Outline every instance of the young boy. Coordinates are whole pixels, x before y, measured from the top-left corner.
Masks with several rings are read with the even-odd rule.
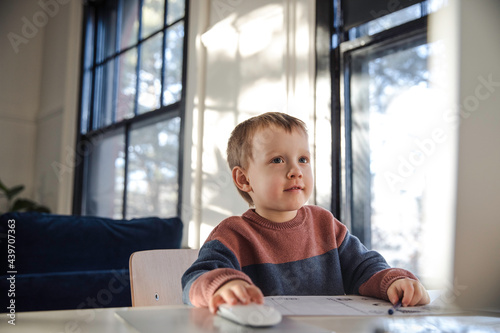
[[[199,307],[208,307],[212,313],[216,313],[218,306],[224,303],[233,304],[263,303],[263,297],[271,295],[328,295],[359,294],[388,300],[394,304],[401,300],[403,307],[429,303],[429,297],[426,290],[412,273],[402,269],[390,268],[382,256],[376,252],[367,250],[329,211],[316,206],[305,205],[313,190],[313,179],[306,126],[301,120],[282,113],[265,113],[242,122],[233,131],[228,143],[227,153],[234,183],[240,193],[253,209],[249,209],[241,216],[233,216],[222,221],[212,232],[200,250],[198,259],[184,274],[182,281],[184,302]]]

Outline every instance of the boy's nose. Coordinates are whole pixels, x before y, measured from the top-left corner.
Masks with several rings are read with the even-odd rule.
[[[292,167],[289,171],[287,175],[288,180],[289,179],[298,178],[302,178],[303,175],[300,169],[301,168],[296,167]]]

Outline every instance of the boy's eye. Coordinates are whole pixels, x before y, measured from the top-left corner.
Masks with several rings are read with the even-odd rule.
[[[299,163],[308,163],[308,159],[306,157],[302,157],[299,159]]]
[[[279,164],[280,163],[284,163],[284,160],[282,158],[278,157],[274,158],[271,161],[271,163]]]

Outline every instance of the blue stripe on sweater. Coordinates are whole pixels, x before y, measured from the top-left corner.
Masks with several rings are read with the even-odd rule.
[[[247,266],[242,269],[262,291],[265,296],[280,295],[339,295],[344,294],[344,290],[337,249],[334,249],[324,254],[297,261],[280,264],[259,264]]]

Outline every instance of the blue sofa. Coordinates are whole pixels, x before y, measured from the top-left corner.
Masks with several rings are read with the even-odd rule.
[[[131,300],[129,280],[129,256],[137,250],[180,248],[183,225],[179,218],[162,219],[153,217],[123,220],[84,216],[70,216],[27,212],[25,213],[7,213],[0,216],[0,300],[1,312],[9,312],[14,303],[15,312],[49,310],[131,306]],[[9,242],[11,246],[10,257],[8,246]]]

